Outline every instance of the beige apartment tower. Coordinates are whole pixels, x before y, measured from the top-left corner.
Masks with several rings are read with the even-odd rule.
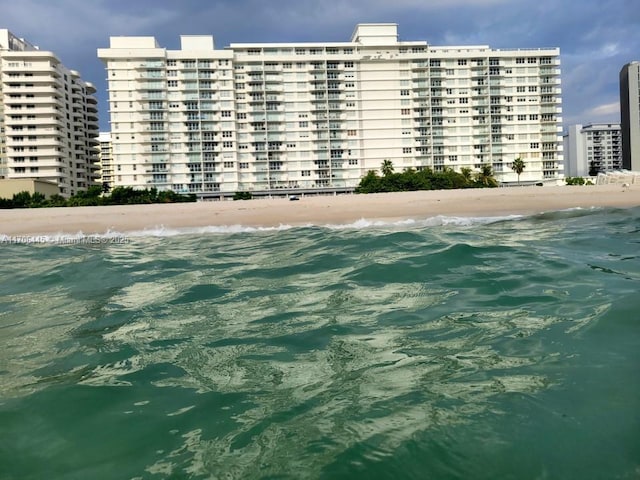
[[[181,50],[168,50],[159,46],[153,37],[110,37],[110,47],[97,50],[107,70],[115,186],[154,187],[207,197],[227,196],[241,190],[257,194],[352,191],[368,170],[379,170],[384,160],[392,160],[395,170],[430,168],[437,171],[467,167],[476,170],[489,163],[500,182],[517,183],[511,164],[519,156],[527,163],[522,182],[556,181],[563,174],[559,49],[492,49],[487,46],[434,47],[423,41],[400,41],[396,24],[358,24],[350,42],[322,43],[235,44],[216,50],[212,36],[181,36]]]
[[[56,183],[62,196],[70,196],[96,183],[98,120],[97,102],[93,85],[82,80],[78,72],[66,68],[53,52],[43,51],[5,29],[0,29],[0,179],[31,179]]]

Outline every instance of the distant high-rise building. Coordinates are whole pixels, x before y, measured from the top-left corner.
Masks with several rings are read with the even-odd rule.
[[[96,182],[98,121],[97,101],[94,95],[96,91],[92,84],[83,81],[77,71],[67,69],[54,53],[42,50],[5,29],[0,29],[0,178],[11,179],[33,179],[49,181],[57,184],[62,195],[68,196],[87,189]]]
[[[572,177],[593,176],[600,172],[608,172],[622,169],[622,137],[620,123],[612,123],[610,124],[592,124],[584,126],[579,124],[570,126],[564,137],[564,143],[565,175]]]
[[[634,171],[640,171],[640,62],[636,61],[624,65],[620,72],[620,94],[621,120],[623,147],[623,168]]]
[[[106,63],[114,156],[114,184],[145,188],[151,186],[204,196],[229,195],[237,191],[252,191],[257,194],[292,191],[351,191],[369,170],[379,170],[384,160],[391,160],[396,171],[430,168],[434,170],[492,167],[498,181],[515,183],[518,179],[510,164],[520,156],[527,164],[521,180],[529,182],[561,178],[563,166],[562,149],[560,66],[559,49],[492,49],[487,46],[433,47],[422,41],[399,41],[396,24],[358,24],[350,42],[234,44],[216,51],[212,36],[181,36],[181,50],[167,50],[159,46],[154,37],[110,37],[110,48],[98,49],[98,57]]]
[[[113,167],[113,152],[110,132],[100,132],[98,139],[100,144],[99,159],[99,164],[100,168],[99,173],[99,178],[102,187],[105,192],[110,191],[113,187],[113,178],[114,174]]]

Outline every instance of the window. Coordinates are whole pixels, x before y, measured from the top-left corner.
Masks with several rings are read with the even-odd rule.
[[[411,113],[411,109],[402,109],[401,112],[402,115],[410,115]]]
[[[224,168],[234,168],[235,162],[229,161],[224,161],[223,164]]]
[[[302,170],[301,175],[301,176],[305,177],[309,177],[311,174],[310,170]]]
[[[467,65],[467,60],[465,59],[458,59],[458,66],[463,66]]]
[[[408,154],[412,153],[412,148],[410,147],[403,147],[403,154]]]
[[[530,148],[533,149],[538,149],[539,147],[539,143],[537,142],[533,142],[530,144]]]
[[[222,111],[221,114],[222,117],[230,118],[231,116],[231,111]]]
[[[400,91],[400,95],[403,96],[409,96],[410,92],[409,90],[404,89]]]
[[[520,121],[526,121],[527,117],[527,116],[523,114],[519,114],[518,116],[517,114],[517,120]]]

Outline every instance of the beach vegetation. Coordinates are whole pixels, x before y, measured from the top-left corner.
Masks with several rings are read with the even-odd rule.
[[[566,177],[564,182],[568,185],[585,185],[586,181],[583,177]]]
[[[437,172],[428,167],[417,170],[410,168],[398,173],[391,171],[381,177],[376,170],[369,170],[355,189],[355,193],[373,193],[406,191],[452,189],[494,187],[498,185],[489,166],[474,175],[470,168],[463,168],[459,173],[449,167]]]
[[[394,169],[392,161],[385,159],[382,163],[381,168],[382,176],[387,177],[393,174],[394,173]]]
[[[565,180],[566,185],[585,185],[589,186],[594,184],[590,179],[586,179],[582,177],[567,177],[563,180]]]
[[[253,197],[251,193],[252,192],[244,191],[237,191],[233,196],[233,200],[251,200]]]
[[[513,162],[511,167],[513,171],[517,174],[517,179],[519,185],[520,183],[520,176],[523,172],[524,171],[526,166],[524,160],[523,162],[522,158],[518,157]]]
[[[155,188],[139,190],[128,187],[115,187],[110,194],[103,194],[101,186],[92,186],[85,191],[81,191],[67,199],[56,193],[47,198],[40,192],[31,193],[27,191],[17,193],[10,199],[0,198],[0,208],[28,208],[51,207],[94,206],[107,205],[138,204],[165,203],[196,202],[196,195],[183,195],[170,191],[159,191]]]
[[[482,164],[479,172],[476,173],[476,182],[480,184],[480,186],[489,187],[497,187],[498,185],[496,180],[494,177],[492,166],[488,164]]]

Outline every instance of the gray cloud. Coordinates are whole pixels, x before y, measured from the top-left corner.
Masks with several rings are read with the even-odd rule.
[[[178,2],[170,0],[0,0],[1,28],[7,28],[47,50],[52,50],[70,67],[78,70],[98,87],[101,112],[106,112],[106,90],[104,68],[96,56],[96,48],[107,47],[110,35],[153,35],[166,48],[178,48],[180,34],[214,34],[218,48],[237,42],[347,41],[358,22],[394,22],[399,24],[399,32],[402,40],[425,40],[434,45],[484,44],[496,48],[560,47],[562,56],[564,113],[565,124],[619,121],[619,114],[612,105],[618,103],[618,72],[624,63],[640,59],[640,10],[636,0],[584,0],[578,3],[561,0],[307,0],[217,0],[213,1],[185,0]],[[104,129],[109,124],[105,113],[101,113]]]

